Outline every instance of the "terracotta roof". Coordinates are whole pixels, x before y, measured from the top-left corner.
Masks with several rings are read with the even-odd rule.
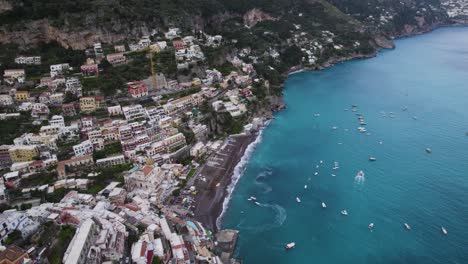
[[[15,245],[11,245],[5,250],[0,252],[0,262],[7,260],[14,263],[21,259],[22,258],[27,257],[26,251],[19,247]]]
[[[149,166],[146,166],[141,169],[141,170],[144,174],[146,177],[153,169],[153,168]]]

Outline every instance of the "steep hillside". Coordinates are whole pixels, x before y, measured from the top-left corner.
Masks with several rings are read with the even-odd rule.
[[[221,0],[112,0],[1,0],[0,5],[0,42],[5,43],[13,42],[23,46],[54,40],[66,47],[71,47],[75,49],[82,49],[97,41],[112,43],[138,38],[143,34],[150,34],[154,29],[158,30],[170,26],[177,26],[187,31],[195,29],[217,32],[245,31],[244,22],[252,27],[266,18],[272,23],[265,23],[258,28],[263,29],[275,29],[281,34],[280,38],[289,37],[288,33],[295,23],[300,23],[304,26],[304,30],[309,33],[316,33],[324,29],[339,33],[348,32],[364,31],[364,26],[351,17],[343,13],[325,0],[243,0],[239,1]],[[267,14],[263,18],[259,13]]]
[[[234,50],[249,49],[252,62],[256,65],[257,72],[271,80],[280,80],[276,76],[289,70],[294,66],[318,68],[351,58],[373,56],[378,48],[393,48],[392,38],[426,31],[447,21],[447,15],[441,8],[438,0],[373,0],[367,1],[339,0],[137,0],[0,0],[0,43],[13,43],[20,49],[28,49],[42,43],[56,42],[66,48],[83,50],[98,41],[105,44],[128,43],[137,39],[144,35],[150,35],[154,39],[164,39],[163,33],[170,27],[178,27],[186,34],[195,34],[200,31],[213,35],[220,34],[226,41],[222,48],[214,50],[205,50],[210,65],[222,65]]]

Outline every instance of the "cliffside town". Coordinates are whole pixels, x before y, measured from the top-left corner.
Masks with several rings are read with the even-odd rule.
[[[33,263],[238,263],[232,257],[238,233],[234,230],[219,230],[216,225],[233,171],[245,151],[275,112],[285,107],[281,98],[282,83],[288,72],[304,69],[318,70],[346,60],[374,56],[381,48],[393,48],[393,38],[426,32],[438,26],[467,20],[466,5],[461,1],[372,1],[365,7],[350,1],[280,1],[274,6],[265,5],[263,1],[241,4],[215,0],[174,6],[166,1],[134,1],[133,5],[117,3],[110,12],[111,1],[64,1],[59,4],[48,1],[0,1],[0,69],[2,73],[0,89],[0,165],[1,169],[0,186],[0,261]],[[147,4],[160,7],[159,11],[147,10]]]

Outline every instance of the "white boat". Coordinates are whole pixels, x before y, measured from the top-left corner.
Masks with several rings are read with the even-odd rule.
[[[370,158],[369,156],[369,161],[376,161],[377,159],[376,158],[371,156]]]
[[[337,130],[338,128],[339,127],[333,126],[332,125],[332,130]]]
[[[327,207],[325,203],[323,202],[322,203],[321,202],[322,208],[326,208]]]
[[[446,235],[448,234],[447,230],[443,227],[441,227],[442,232],[445,236]]]
[[[252,197],[248,198],[249,201],[256,201],[256,197],[250,196]]]
[[[365,175],[363,171],[361,170],[360,170],[357,175],[359,177],[364,177]]]
[[[319,168],[319,165],[316,165],[316,168]]]
[[[316,176],[320,173],[317,172],[315,172],[314,175]]]
[[[314,113],[314,117],[320,117],[320,114],[316,113],[315,115]]]
[[[344,109],[344,111],[349,111],[349,109]]]
[[[342,209],[341,214],[347,216],[348,214],[347,210],[343,210]]]
[[[306,185],[304,185],[304,189],[307,189],[309,187]]]
[[[380,141],[379,144],[382,145],[383,143],[383,141]]]
[[[331,174],[331,176],[335,177],[336,175],[335,174]]]
[[[292,243],[288,243],[285,247],[286,250],[289,250],[295,248],[295,242],[290,242]]]
[[[320,160],[320,164],[323,164],[323,160]]]
[[[370,223],[368,227],[371,232],[372,232],[374,227],[374,223]]]
[[[256,201],[254,202],[256,205],[260,205],[260,203]]]
[[[409,224],[405,223],[404,224],[404,225],[407,230],[411,230],[411,228]]]
[[[301,201],[299,197],[296,197],[296,200],[299,204]]]
[[[432,149],[430,148],[426,148],[426,152],[430,154],[431,152],[432,154]]]

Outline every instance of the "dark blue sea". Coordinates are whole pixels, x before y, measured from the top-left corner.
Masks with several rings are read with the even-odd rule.
[[[287,109],[277,114],[264,131],[255,149],[248,154],[250,158],[233,192],[222,221],[222,228],[239,229],[240,235],[235,255],[247,264],[270,263],[363,264],[416,263],[467,264],[468,258],[468,28],[443,28],[430,33],[396,41],[396,49],[381,52],[374,58],[344,63],[320,72],[304,72],[291,75],[286,82],[284,93]],[[364,118],[367,132],[359,132],[358,113]],[[293,241],[297,244],[294,250],[285,251],[284,245]],[[251,196],[256,197],[259,205],[247,200]],[[361,169],[365,177],[355,177]],[[406,230],[403,223],[408,223],[412,230]],[[441,232],[442,226],[448,231],[447,236]],[[367,227],[374,222],[373,233]],[[347,210],[348,216],[341,215],[341,210]],[[371,155],[376,161],[368,161]]]

